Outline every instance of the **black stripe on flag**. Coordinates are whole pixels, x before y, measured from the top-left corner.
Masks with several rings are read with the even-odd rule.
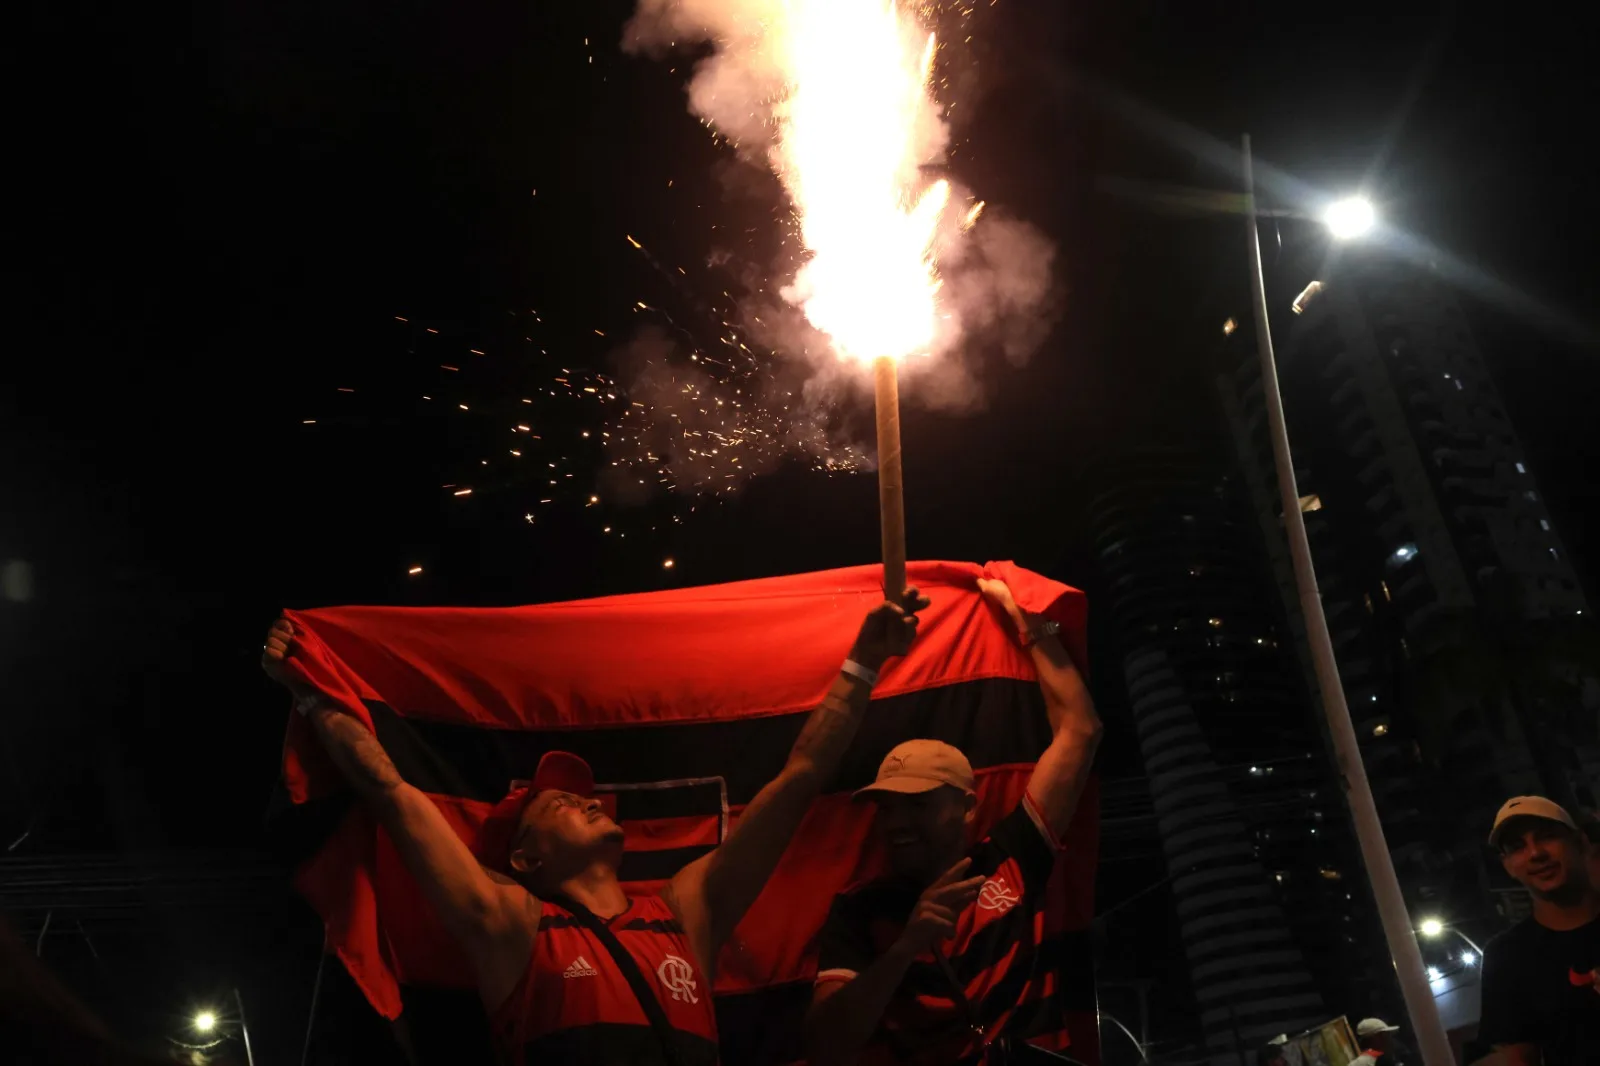
[[[493,802],[506,795],[510,781],[528,778],[543,752],[569,750],[588,760],[599,783],[631,784],[722,777],[730,805],[745,804],[780,771],[808,713],[724,721],[633,725],[601,729],[546,731],[495,729],[403,717],[383,703],[367,702],[381,743],[406,781],[427,792]],[[897,743],[915,737],[939,739],[961,748],[975,768],[1034,761],[1049,741],[1049,726],[1036,682],[1001,678],[967,681],[873,701],[853,745],[828,791],[839,793],[871,782],[884,755]],[[668,789],[622,792],[624,819],[713,813],[700,797]],[[997,722],[1011,722],[1012,728],[994,728]]]

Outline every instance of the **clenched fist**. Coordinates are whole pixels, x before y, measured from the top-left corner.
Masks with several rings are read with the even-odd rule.
[[[261,662],[262,669],[271,678],[284,686],[297,696],[309,694],[304,685],[292,679],[284,667],[284,663],[291,655],[294,644],[294,631],[292,623],[286,617],[279,617],[268,630],[262,649]]]
[[[872,670],[878,670],[889,657],[906,655],[917,632],[918,612],[929,606],[931,601],[915,588],[906,588],[898,603],[886,601],[875,608],[864,619],[851,654],[851,659]]]

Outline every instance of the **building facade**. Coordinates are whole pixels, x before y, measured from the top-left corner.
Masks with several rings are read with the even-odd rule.
[[[1272,301],[1279,370],[1304,516],[1339,668],[1388,843],[1414,917],[1437,915],[1479,938],[1492,934],[1507,918],[1496,891],[1508,886],[1483,843],[1493,811],[1509,795],[1537,791],[1576,807],[1593,807],[1600,766],[1600,668],[1587,601],[1462,311],[1446,288],[1425,271],[1378,259],[1347,259],[1332,268],[1302,313],[1289,313],[1290,300],[1311,274],[1286,269]],[[1243,330],[1226,337],[1233,369],[1219,383],[1243,482],[1259,525],[1308,687],[1312,674],[1282,522],[1253,337]],[[1477,955],[1454,941],[1425,949],[1425,957],[1445,976],[1471,966]]]
[[[1099,562],[1109,582],[1109,604],[1199,1020],[1205,1060],[1220,1065],[1254,1061],[1255,1050],[1277,1033],[1293,1033],[1341,1014],[1376,1013],[1392,989],[1368,976],[1382,965],[1382,936],[1372,936],[1371,907],[1311,702],[1288,649],[1289,639],[1255,523],[1222,434],[1169,447],[1139,445],[1098,465],[1089,507]]]

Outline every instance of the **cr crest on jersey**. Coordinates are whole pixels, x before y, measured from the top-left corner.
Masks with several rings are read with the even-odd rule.
[[[1020,898],[1006,883],[1004,879],[997,878],[986,881],[981,887],[978,899],[978,906],[983,909],[1004,912],[1018,903]]]
[[[685,1001],[692,1004],[699,1002],[696,993],[697,986],[691,964],[686,960],[678,956],[668,954],[657,969],[657,975],[664,989],[670,992],[674,1001]]]

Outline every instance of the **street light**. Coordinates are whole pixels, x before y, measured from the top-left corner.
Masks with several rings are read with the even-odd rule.
[[[1353,196],[1332,203],[1325,210],[1323,216],[1324,223],[1335,238],[1342,240],[1360,238],[1372,228],[1376,220],[1376,213],[1370,201],[1363,197]]]
[[[1440,919],[1436,917],[1424,918],[1419,924],[1417,932],[1430,939],[1436,939],[1447,931],[1452,933],[1466,943],[1478,956],[1482,956],[1482,948],[1468,936],[1456,927],[1447,925]],[[1462,962],[1472,963],[1464,957]]]
[[[197,1012],[190,1021],[195,1031],[210,1038],[217,1034],[221,1023],[219,1016],[214,1010],[206,1009]],[[238,1015],[239,1034],[243,1042],[248,1066],[254,1066],[253,1050],[251,1045],[248,1026],[241,995],[235,987],[233,993]]]
[[[1344,692],[1317,583],[1296,480],[1273,351],[1262,266],[1249,135],[1243,137],[1242,154],[1250,279],[1264,399],[1277,476],[1283,518],[1311,658],[1352,820],[1406,1006],[1425,1066],[1449,1066],[1455,1059],[1443,1027],[1376,808]],[[1374,216],[1369,203],[1366,210],[1346,205],[1330,211],[1324,217],[1336,237],[1353,237],[1371,226]]]

